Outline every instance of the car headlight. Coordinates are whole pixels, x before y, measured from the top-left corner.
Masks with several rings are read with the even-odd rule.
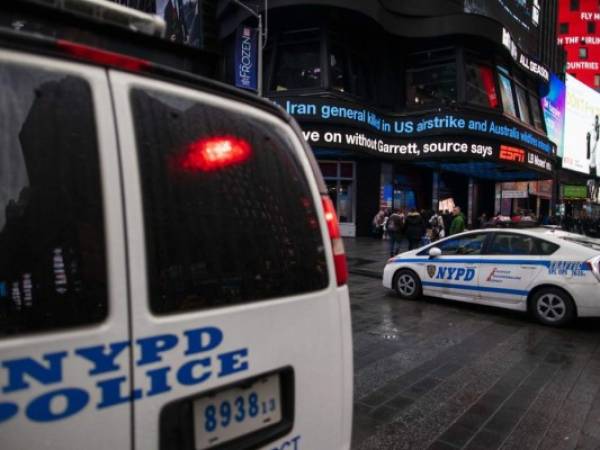
[[[587,262],[591,267],[592,272],[596,278],[600,281],[600,256],[597,256],[587,261]]]

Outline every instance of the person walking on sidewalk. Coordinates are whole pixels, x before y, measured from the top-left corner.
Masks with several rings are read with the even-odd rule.
[[[453,235],[455,234],[462,233],[465,229],[465,218],[461,211],[461,209],[459,206],[455,206],[453,210],[453,215],[454,217],[450,226],[449,235]]]
[[[403,217],[397,208],[389,217],[386,223],[386,230],[389,238],[390,246],[390,258],[396,255],[401,245],[402,234],[404,223]]]
[[[409,244],[409,251],[419,247],[419,244],[426,231],[422,216],[416,209],[412,209],[410,213],[406,217],[405,221],[404,232],[408,240]]]

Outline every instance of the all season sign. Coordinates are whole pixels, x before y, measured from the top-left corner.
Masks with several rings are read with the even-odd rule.
[[[384,115],[374,111],[363,108],[348,102],[300,98],[283,98],[279,97],[273,100],[284,108],[287,112],[303,123],[311,122],[326,125],[352,125],[357,126],[367,131],[375,132],[383,137],[409,138],[414,137],[438,135],[442,133],[446,135],[469,135],[487,138],[498,139],[504,142],[508,142],[554,156],[557,147],[542,135],[498,117],[480,117],[455,111],[432,114],[427,114],[415,117]]]

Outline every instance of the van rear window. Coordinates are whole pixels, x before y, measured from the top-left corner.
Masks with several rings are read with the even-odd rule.
[[[0,183],[0,337],[78,326],[102,321],[108,313],[105,245],[99,161],[91,88],[84,79],[69,74],[43,70],[33,66],[0,63]]]
[[[325,288],[328,283],[324,246],[308,181],[292,150],[290,140],[273,125],[235,111],[227,110],[190,99],[161,92],[133,89],[131,96],[142,185],[148,274],[151,310],[157,315],[231,305],[304,293]]]

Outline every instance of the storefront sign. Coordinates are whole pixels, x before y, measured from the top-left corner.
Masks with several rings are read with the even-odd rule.
[[[258,31],[254,28],[243,26],[237,29],[235,45],[235,85],[241,88],[251,90],[257,90],[258,49]]]
[[[586,199],[588,195],[588,187],[585,185],[563,185],[563,199]]]
[[[385,137],[400,137],[407,138],[424,136],[447,135],[467,135],[497,139],[549,154],[555,154],[555,145],[542,135],[520,126],[508,120],[493,116],[483,117],[455,111],[415,116],[402,116],[384,115],[349,102],[316,98],[296,98],[278,97],[273,100],[284,108],[290,114],[302,123],[303,127],[309,122],[321,124],[348,125],[356,126],[368,131],[376,132]]]
[[[502,190],[502,198],[504,199],[527,198],[529,195],[527,191]]]

